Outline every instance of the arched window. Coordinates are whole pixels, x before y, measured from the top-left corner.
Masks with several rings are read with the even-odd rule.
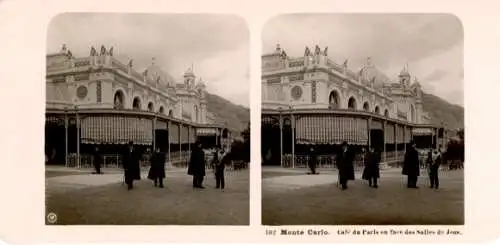
[[[385,108],[384,115],[385,117],[389,117],[389,111],[386,109]]]
[[[115,92],[114,99],[114,109],[124,109],[124,96],[122,91],[119,90]]]
[[[332,91],[329,96],[329,108],[332,109],[338,109],[339,107],[339,96],[337,92],[338,91]]]
[[[150,112],[154,112],[154,106],[152,102],[149,102],[148,105],[148,111]]]
[[[348,101],[348,109],[352,109],[356,110],[357,108],[356,99],[354,97],[350,97]]]
[[[173,111],[171,108],[168,113],[169,118],[170,117],[173,117]]]
[[[135,97],[133,101],[133,109],[136,110],[141,110],[141,102],[139,97]]]
[[[380,110],[379,106],[376,106],[374,111],[376,114],[380,114]]]
[[[159,111],[160,114],[164,114],[164,107],[162,106],[160,106]]]
[[[370,111],[369,104],[370,103],[366,102],[363,104],[363,110],[367,112],[369,112]]]

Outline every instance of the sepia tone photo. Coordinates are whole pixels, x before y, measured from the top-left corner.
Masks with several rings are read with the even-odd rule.
[[[262,172],[262,225],[464,225],[464,172],[463,29],[459,19],[452,15],[436,14],[289,14],[278,16],[268,21],[263,28],[261,136]]]
[[[249,167],[250,157],[249,66],[249,35],[245,20],[233,15],[189,14],[67,13],[53,17],[48,29],[46,63],[45,176],[46,186],[46,225],[249,225]]]

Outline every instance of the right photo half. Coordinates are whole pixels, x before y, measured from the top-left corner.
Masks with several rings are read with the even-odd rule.
[[[290,14],[277,16],[269,20],[263,28],[262,73],[261,151],[262,165],[262,224],[270,226],[279,225],[464,225],[464,105],[463,28],[459,19],[452,14],[389,14]]]

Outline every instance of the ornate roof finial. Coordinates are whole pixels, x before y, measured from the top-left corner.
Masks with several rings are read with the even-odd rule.
[[[276,46],[276,52],[279,53],[281,52],[281,48],[279,43],[277,43]]]
[[[315,55],[320,55],[321,51],[320,47],[317,45],[315,47]]]
[[[343,67],[346,68],[348,67],[348,59],[345,59],[343,63]]]
[[[305,47],[304,56],[310,56],[310,50],[307,46]]]
[[[101,50],[100,55],[106,55],[106,49],[103,44],[101,47]]]
[[[97,52],[95,48],[92,46],[91,47],[90,52],[90,56],[97,56]]]
[[[110,56],[113,56],[113,47],[112,45],[108,52]]]
[[[66,44],[63,44],[61,48],[61,53],[66,53],[67,49]]]
[[[371,57],[367,57],[367,66],[371,66],[372,65],[372,61]]]
[[[133,67],[133,59],[129,59],[127,66],[131,68]]]
[[[152,57],[152,65],[155,65],[155,61],[156,61],[155,57]]]
[[[325,47],[324,52],[323,50],[323,55],[326,56],[328,56],[328,47],[329,46]]]

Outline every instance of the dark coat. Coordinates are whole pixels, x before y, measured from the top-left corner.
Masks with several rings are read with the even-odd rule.
[[[139,162],[141,157],[141,155],[139,151],[135,149],[133,149],[131,153],[128,147],[123,154],[123,166],[125,170],[125,177],[131,178],[136,180],[140,180],[141,179]]]
[[[339,178],[344,179],[350,180],[354,180],[355,179],[353,162],[354,160],[354,154],[349,148],[345,153],[343,150],[337,155],[336,162],[337,167],[339,171]]]
[[[315,151],[313,151],[309,153],[308,165],[310,169],[315,169],[317,165],[317,155]]]
[[[371,152],[367,154],[365,162],[365,166],[363,172],[362,178],[366,180],[368,180],[372,178],[380,178],[380,171],[379,167],[380,165],[381,157],[380,153],[376,152]]]
[[[196,147],[192,150],[191,154],[188,169],[188,175],[197,176],[205,176],[205,155],[202,149]]]
[[[158,178],[165,178],[165,163],[166,159],[165,154],[161,153],[155,153],[157,152],[153,153],[150,160],[151,164],[150,169],[148,175],[148,179],[154,180]]]
[[[101,167],[102,158],[101,160],[100,152],[97,150],[95,150],[94,153],[94,166],[97,170],[98,169]]]
[[[413,148],[409,148],[406,152],[404,160],[402,173],[403,175],[414,176],[419,176],[420,174],[420,167],[419,154],[417,150]]]

